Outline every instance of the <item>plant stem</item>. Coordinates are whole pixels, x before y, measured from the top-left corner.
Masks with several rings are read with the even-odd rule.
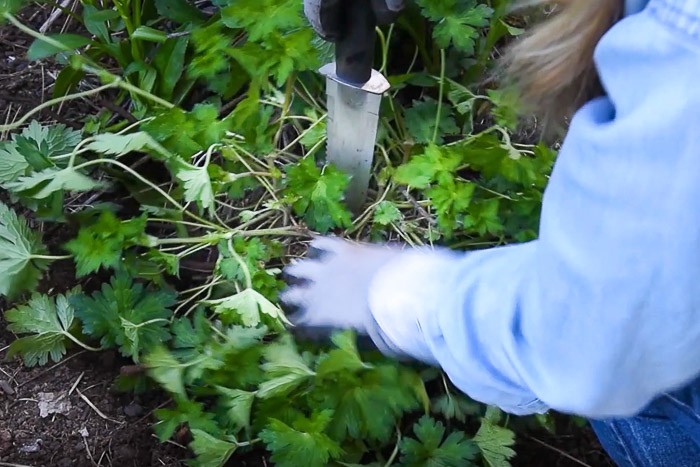
[[[233,243],[233,239],[229,237],[227,245],[229,252],[239,264],[244,274],[246,283],[246,289],[253,289],[251,275],[248,267],[239,254],[235,250]]]
[[[0,132],[4,132],[11,131],[20,127],[32,116],[37,113],[38,113],[47,108],[66,101],[76,99],[88,97],[99,93],[103,91],[118,86],[113,82],[112,82],[91,90],[79,92],[52,99],[49,100],[35,107],[29,111],[22,117],[18,120],[10,124],[4,125],[0,125]]]
[[[94,348],[87,345],[82,342],[76,338],[70,333],[66,331],[62,333],[72,341],[84,349],[89,351],[96,352],[97,352],[104,350],[100,348]]]
[[[281,137],[284,126],[282,123],[286,118],[289,112],[292,102],[294,88],[294,84],[296,80],[296,74],[293,73],[287,80],[285,90],[285,95],[280,117],[278,121],[280,125],[274,137],[273,141],[273,145],[277,147],[279,140]]]
[[[387,65],[388,51],[387,40],[381,28],[377,27],[375,29],[378,39],[379,37],[381,47],[382,55],[382,62],[381,66],[379,70],[380,73],[385,73],[386,65]]]
[[[140,328],[147,325],[162,322],[168,323],[169,321],[165,319],[159,318],[157,319],[153,319],[137,324],[134,325],[135,328]]]
[[[246,447],[262,441],[260,438],[256,438],[254,439],[249,441],[241,442],[236,441],[236,446],[239,447]]]
[[[191,217],[197,221],[219,231],[222,228],[186,210],[184,206],[183,206],[158,186],[153,183],[128,166],[116,160],[102,158],[85,162],[73,168],[77,170],[94,165],[103,164],[110,164],[115,165],[136,178],[156,191],[183,213]]]
[[[437,139],[438,135],[441,117],[442,107],[442,103],[444,91],[445,71],[445,61],[446,63],[445,49],[441,49],[440,52],[441,68],[440,75],[438,105],[434,130],[432,141],[433,145]]]
[[[153,94],[139,88],[117,76],[113,75],[116,79],[115,82],[117,82],[119,87],[125,90],[141,96],[154,102],[168,109],[171,109],[175,107],[175,105]]]
[[[309,233],[304,233],[293,227],[282,227],[280,228],[260,229],[256,230],[246,231],[234,231],[236,235],[239,235],[245,237],[268,236],[276,236],[299,237],[310,237]]]
[[[70,51],[74,50],[68,47],[67,47],[62,43],[52,38],[35,31],[21,22],[10,13],[4,13],[3,17],[8,20],[11,24],[19,29],[23,32],[37,39],[39,39],[47,43],[55,48],[59,50],[66,51]]]
[[[161,245],[190,244],[213,244],[221,240],[223,236],[212,235],[203,236],[186,238],[172,238],[158,239],[155,244],[159,246]]]
[[[397,456],[399,452],[399,448],[401,441],[401,433],[399,429],[397,427],[397,440],[395,444],[395,446],[389,458],[385,464],[385,467],[388,467],[392,465],[396,459]]]
[[[56,261],[70,259],[73,257],[70,255],[55,256],[49,255],[30,255],[29,257],[30,261],[32,259],[41,260]]]
[[[182,225],[205,229],[211,228],[207,225],[191,222],[178,220],[162,218],[148,218],[149,223],[150,222],[169,223]]]

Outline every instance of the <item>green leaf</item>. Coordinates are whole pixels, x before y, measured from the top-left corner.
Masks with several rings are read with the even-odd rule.
[[[264,72],[274,77],[276,86],[282,86],[292,73],[316,68],[319,62],[317,51],[313,45],[314,34],[312,28],[304,28],[292,32],[283,34],[273,33],[261,44],[253,42],[248,42],[241,47],[230,49],[227,53],[236,60],[248,73],[254,79]]]
[[[95,6],[88,4],[83,4],[83,23],[88,31],[95,36],[102,42],[106,44],[112,43],[108,26],[108,21],[119,19],[119,12],[114,9],[110,9],[98,10]]]
[[[68,336],[74,323],[74,311],[66,296],[58,295],[53,299],[46,295],[34,294],[26,305],[22,305],[7,311],[4,316],[8,324],[7,329],[14,333],[32,335],[16,339],[9,347],[8,358],[17,355],[21,355],[25,364],[30,367],[37,365],[45,365],[50,358],[54,363],[60,361],[67,351],[66,345],[71,341]]]
[[[459,133],[459,128],[456,124],[453,116],[451,106],[444,104],[440,107],[434,99],[427,98],[422,101],[414,101],[413,106],[405,111],[405,120],[409,135],[415,142],[421,144],[434,143],[439,145],[444,142],[443,135],[454,135]],[[436,123],[438,124],[437,139],[433,141]],[[441,117],[437,120],[438,110]]]
[[[303,215],[306,222],[313,228],[323,233],[327,232],[334,227],[349,227],[351,223],[350,215],[343,203],[344,194],[348,181],[348,176],[331,165],[326,166],[323,172],[316,166],[313,157],[307,157],[288,169],[288,176],[285,194],[297,215]]]
[[[254,327],[258,325],[262,322],[262,315],[266,315],[272,318],[274,324],[278,327],[282,324],[291,324],[286,318],[282,310],[267,299],[254,289],[250,288],[228,297],[208,302],[215,305],[214,312],[218,314],[226,324],[239,323],[249,327]]]
[[[197,457],[188,464],[197,467],[221,467],[229,460],[237,448],[237,444],[214,437],[202,430],[198,429],[192,429],[193,441],[188,445]]]
[[[151,27],[142,25],[135,29],[132,35],[131,34],[132,39],[136,39],[159,43],[163,43],[168,39],[166,33]]]
[[[164,389],[174,394],[182,397],[186,397],[185,387],[183,381],[183,368],[179,361],[163,346],[157,346],[144,357],[144,364],[147,369],[149,376],[159,383]]]
[[[8,182],[12,182],[16,180],[20,177],[26,174],[27,169],[30,167],[24,156],[17,151],[16,146],[7,142],[2,142],[0,148],[0,185],[4,185]]]
[[[181,317],[174,320],[171,329],[173,337],[172,347],[176,349],[187,349],[200,347],[209,342],[210,332],[211,334],[210,323],[201,309],[194,312],[193,318]]]
[[[181,37],[168,39],[157,51],[153,60],[153,66],[158,70],[159,79],[157,83],[158,89],[158,95],[166,99],[171,99],[176,86],[180,80],[185,69],[185,56],[189,42],[189,36],[183,36]]]
[[[407,467],[452,467],[473,466],[472,461],[478,453],[478,449],[474,443],[467,439],[464,433],[460,431],[453,431],[445,438],[445,430],[444,425],[425,414],[413,427],[417,439],[405,438],[401,441],[400,450],[402,454],[401,465]]]
[[[402,214],[393,202],[384,200],[378,204],[374,213],[374,223],[383,226],[387,226],[399,221],[402,219]]]
[[[220,395],[220,405],[226,409],[226,415],[229,421],[237,428],[248,428],[250,424],[252,406],[255,399],[256,393],[237,389],[232,389],[221,386],[215,387]]]
[[[315,467],[326,467],[330,460],[338,459],[343,453],[342,447],[323,432],[333,416],[332,411],[323,411],[312,415],[309,419],[299,418],[290,426],[275,418],[270,419],[268,426],[260,432],[260,437],[272,453],[271,459],[278,467],[296,467],[300,466]]]
[[[43,200],[58,192],[64,191],[73,192],[83,192],[90,191],[104,187],[105,183],[93,179],[71,168],[62,169],[48,168],[22,177],[13,182],[6,183],[3,187],[12,192],[37,200]]]
[[[337,372],[334,378],[329,378],[324,381],[316,380],[314,397],[319,399],[320,408],[334,410],[334,417],[328,430],[333,439],[343,439],[348,436],[355,439],[374,440],[386,443],[393,437],[397,421],[404,413],[414,411],[420,406],[415,389],[414,373],[400,368],[396,365],[376,365],[360,372]]]
[[[52,94],[52,98],[59,98],[71,93],[86,74],[82,69],[77,69],[70,67],[64,67],[58,74],[54,83]],[[87,128],[89,124],[85,126]]]
[[[128,153],[145,149],[153,146],[153,140],[149,134],[145,132],[137,132],[133,133],[127,134],[102,133],[95,135],[93,141],[87,144],[86,148],[102,154],[109,155],[120,156]]]
[[[519,113],[519,94],[513,89],[493,89],[487,91],[488,96],[494,106],[492,112],[496,120],[497,124],[512,130],[517,126]]]
[[[267,345],[264,351],[264,355],[266,362],[261,366],[270,378],[259,385],[257,396],[262,399],[274,396],[279,396],[287,394],[300,385],[311,378],[314,374],[297,350],[292,340],[287,337],[275,343]]]
[[[24,0],[0,0],[0,24],[3,24],[5,20],[4,15],[7,14],[15,14],[24,4]]]
[[[292,0],[238,0],[233,4],[222,9],[221,13],[224,24],[230,28],[245,28],[251,41],[259,41],[269,38],[272,33],[280,31],[286,31],[299,28],[303,25],[302,6],[299,2]]]
[[[28,226],[25,218],[17,215],[14,211],[0,202],[0,294],[13,299],[25,291],[33,290],[37,285],[39,279],[50,263],[50,259],[35,257],[45,255],[49,252],[42,243],[39,233],[31,230]]]
[[[479,448],[482,456],[486,464],[490,467],[510,467],[509,459],[515,456],[515,451],[511,448],[515,443],[515,437],[512,431],[497,425],[488,418],[484,418],[478,431],[473,440]]]
[[[155,140],[172,153],[180,156],[184,159],[188,159],[197,152],[208,149],[211,145],[220,143],[226,132],[231,128],[232,122],[228,120],[219,120],[218,115],[219,111],[215,105],[199,103],[195,105],[192,111],[187,112],[177,107],[163,111],[152,119],[142,125],[142,129],[146,132]]]
[[[93,293],[91,297],[82,294],[73,297],[71,301],[76,311],[76,316],[83,322],[83,333],[98,339],[104,348],[118,347],[121,354],[138,362],[142,354],[171,339],[168,327],[172,311],[168,308],[175,303],[177,295],[173,290],[163,290],[153,291],[145,289],[141,284],[134,284],[130,278],[121,273],[111,279],[109,284],[104,283],[100,291]]]
[[[475,52],[475,42],[479,36],[479,29],[489,25],[489,20],[493,13],[493,9],[482,3],[477,4],[476,0],[418,0],[425,16],[436,22],[433,32],[433,36],[439,48],[446,48],[452,45],[460,51],[470,55]]]
[[[92,42],[88,37],[80,35],[67,33],[61,34],[49,34],[47,37],[59,43],[55,45],[42,39],[37,39],[32,43],[27,52],[27,58],[32,61],[39,60],[49,57],[62,52],[71,52]]]
[[[336,333],[332,336],[331,340],[338,348],[331,351],[321,359],[316,370],[317,377],[321,378],[341,372],[341,373],[348,372],[352,373],[363,369],[372,368],[363,362],[359,354],[355,341],[354,334],[349,332],[343,332],[341,333]]]
[[[175,174],[176,178],[183,183],[185,200],[188,202],[194,202],[202,209],[207,209],[210,213],[214,211],[215,207],[215,201],[211,178],[210,178],[207,166],[202,167],[198,167],[179,161]]]
[[[449,393],[436,397],[432,402],[431,406],[433,413],[441,415],[447,420],[451,420],[455,419],[461,422],[465,422],[468,416],[474,416],[479,414],[481,409],[479,404],[471,401],[458,394]]]
[[[101,268],[109,269],[118,267],[121,263],[124,250],[132,246],[145,243],[144,237],[147,219],[146,215],[123,221],[116,217],[111,211],[106,210],[101,212],[97,220],[88,225],[81,227],[76,238],[66,243],[65,247],[74,257],[77,277],[82,277],[97,271]]]
[[[186,0],[155,0],[155,4],[157,9],[158,14],[182,24],[193,23],[198,24],[204,22],[204,16],[200,10]]]
[[[244,269],[241,265],[240,258],[252,276],[257,272],[261,271],[261,265],[272,258],[270,248],[258,238],[252,238],[248,239],[240,237],[235,237],[232,246],[226,241],[219,242],[219,256],[221,260],[218,265],[218,270],[228,279],[234,281],[242,282],[246,280],[246,274]],[[231,246],[235,249],[232,253],[230,250]]]
[[[51,167],[65,168],[69,159],[65,156],[73,151],[81,139],[81,132],[68,128],[62,124],[47,126],[41,124],[33,120],[19,135],[13,135],[12,140],[17,151],[34,170],[41,170]]]
[[[153,427],[154,431],[161,442],[165,442],[171,438],[179,426],[185,425],[191,430],[200,430],[218,435],[221,431],[214,419],[215,415],[213,413],[206,411],[202,403],[180,398],[175,398],[175,409],[155,409],[154,414],[159,421]]]
[[[445,233],[449,235],[459,226],[463,219],[468,214],[473,194],[475,190],[475,185],[467,182],[456,182],[452,180],[446,180],[445,182],[429,189],[427,193],[431,200],[435,209],[438,214],[438,224],[444,229]]]
[[[454,171],[458,168],[461,163],[461,155],[447,147],[441,147],[431,144],[426,147],[423,153],[412,157],[409,162],[399,167],[394,176],[394,180],[398,183],[421,189],[427,188],[431,182],[438,180],[452,179]]]

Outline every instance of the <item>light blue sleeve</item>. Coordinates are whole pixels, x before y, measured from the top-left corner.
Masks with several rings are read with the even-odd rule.
[[[425,356],[442,367],[457,387],[475,399],[520,415],[551,409],[593,418],[634,415],[655,396],[680,386],[700,374],[700,18],[700,1],[652,0],[645,10],[618,22],[599,43],[594,57],[608,96],[591,101],[577,112],[560,152],[544,198],[539,238],[528,243],[463,254],[407,252],[383,269],[372,286],[370,304],[377,317],[399,305],[417,314],[416,334],[398,344],[410,354]],[[409,271],[419,277],[413,280],[423,292],[399,283]],[[392,324],[383,322],[388,334],[392,334]]]

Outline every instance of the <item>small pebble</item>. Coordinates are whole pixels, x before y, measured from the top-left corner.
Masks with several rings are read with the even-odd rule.
[[[10,384],[10,383],[5,380],[0,380],[0,392],[1,392],[7,395],[13,395],[16,393]]]
[[[138,417],[143,415],[144,411],[141,405],[134,403],[128,404],[130,405],[125,406],[123,410],[125,415],[129,417]]]

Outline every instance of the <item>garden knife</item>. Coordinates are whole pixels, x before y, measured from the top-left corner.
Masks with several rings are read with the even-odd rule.
[[[327,128],[327,160],[351,177],[346,194],[346,202],[351,211],[357,213],[366,199],[377,134],[379,110],[382,96],[389,88],[388,80],[379,72],[373,69],[375,30],[377,22],[370,0],[354,0],[344,2],[343,20],[346,25],[345,32],[335,43],[335,61],[322,67],[319,72],[326,77],[327,107],[328,111]]]

